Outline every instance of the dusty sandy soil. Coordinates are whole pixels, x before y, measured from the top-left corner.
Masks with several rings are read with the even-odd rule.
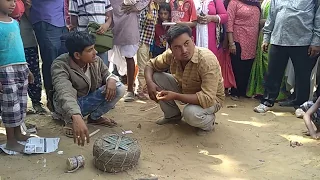
[[[154,106],[154,102],[141,103],[143,102],[127,103],[121,102],[107,115],[118,121],[123,127],[114,129],[102,128],[100,132],[92,138],[92,142],[98,137],[105,133],[115,132],[119,133],[123,130],[133,130],[132,136],[138,139],[142,150],[141,156],[138,166],[131,170],[117,174],[107,174],[95,169],[92,163],[92,143],[84,147],[79,147],[73,143],[71,139],[63,136],[61,126],[55,122],[48,116],[28,116],[27,121],[36,124],[39,130],[38,136],[57,137],[62,137],[58,149],[65,152],[61,156],[56,153],[43,155],[21,156],[8,156],[0,153],[0,175],[2,179],[19,180],[43,179],[94,180],[106,179],[111,180],[130,180],[154,174],[161,180],[197,180],[230,179],[238,180],[257,179],[319,179],[320,161],[320,151],[319,142],[302,136],[301,132],[305,129],[303,121],[294,117],[290,108],[275,108],[273,112],[269,112],[265,114],[256,114],[251,109],[259,102],[249,99],[241,102],[236,102],[237,108],[223,108],[217,115],[217,123],[215,132],[205,137],[196,137],[194,129],[185,124],[157,126],[154,122],[163,115],[159,108],[147,111],[142,111]],[[67,158],[79,154],[86,156],[86,167],[72,174],[64,174]],[[301,142],[303,146],[293,148],[288,145],[290,140]],[[5,136],[0,134],[0,142],[5,142]],[[226,105],[231,105],[236,103],[227,99]],[[42,160],[46,159],[45,168]],[[140,122],[141,129],[136,128]]]

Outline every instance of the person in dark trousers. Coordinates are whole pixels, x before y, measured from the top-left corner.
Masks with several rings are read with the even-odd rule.
[[[279,103],[280,106],[293,107],[298,106],[305,102],[309,99],[310,87],[310,75],[319,55],[320,49],[320,9],[316,1],[302,0],[297,0],[293,1],[289,0],[271,0],[269,14],[263,30],[264,35],[264,39],[262,47],[265,52],[269,49],[269,61],[268,70],[264,86],[265,88],[264,95],[259,106],[255,107],[254,111],[258,113],[263,113],[269,110],[273,105],[279,93],[281,83],[289,57],[292,60],[295,73],[295,93],[296,97],[292,100],[290,100]]]
[[[21,17],[20,24],[20,30],[23,43],[24,47],[25,55],[28,66],[34,77],[34,83],[28,85],[28,94],[32,102],[32,106],[36,114],[44,114],[47,112],[44,108],[41,102],[42,88],[42,81],[39,63],[39,57],[38,46],[34,32],[31,24],[29,20],[28,21],[27,13],[30,7],[27,3],[25,6],[26,9],[26,13]]]
[[[64,43],[66,41],[61,39],[68,31],[66,25],[64,8],[65,4],[64,0],[45,1],[39,0],[33,0],[30,11],[30,20],[33,26],[37,40],[39,45],[42,63],[42,70],[43,80],[48,102],[47,106],[50,111],[54,111],[52,103],[52,89],[53,91],[51,72],[50,70],[53,60],[63,53],[67,52]]]
[[[231,88],[231,95],[233,100],[239,100],[239,96],[246,97],[246,92],[252,67],[256,54],[256,48],[258,40],[260,16],[261,13],[260,8],[260,3],[256,0],[242,0],[238,1],[230,1],[227,8],[228,16],[227,28],[226,30],[228,38],[231,61],[233,71],[235,78],[236,83],[236,87]]]

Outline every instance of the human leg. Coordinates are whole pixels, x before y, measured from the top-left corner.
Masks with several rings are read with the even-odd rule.
[[[63,28],[57,27],[45,22],[39,22],[34,25],[34,29],[36,36],[38,44],[39,44],[41,57],[42,61],[42,72],[45,90],[47,95],[48,104],[48,108],[52,111],[53,111],[52,106],[52,93],[53,85],[52,87],[51,69],[51,65],[54,59],[58,57],[61,53],[61,42],[60,38],[65,31],[65,28]]]
[[[7,136],[7,149],[22,152],[24,147],[20,143],[19,145],[18,141],[25,140],[29,137],[21,134],[20,126],[24,122],[26,113],[27,99],[27,93],[28,75],[29,71],[27,65],[15,65],[13,66],[9,66],[0,68],[0,81],[2,85],[2,93],[0,93],[0,97],[2,113],[2,122],[6,128]]]
[[[22,121],[25,122],[27,107],[28,97],[27,99],[28,87],[28,77],[29,71],[27,67],[28,66],[17,66],[16,69],[18,70],[16,70],[21,77],[19,80],[18,91],[17,90],[18,96],[18,100],[20,104],[20,110]],[[24,135],[22,134],[21,129],[20,127],[16,127],[15,130],[15,135],[17,140],[20,141],[26,141],[31,136]]]
[[[89,115],[90,120],[94,121],[99,120],[102,116],[103,115],[110,111],[123,96],[125,92],[125,87],[121,82],[117,82],[116,97],[110,101],[105,100],[105,86],[100,87],[100,88],[86,96],[78,99],[78,103],[80,107],[82,115],[84,116]]]
[[[181,120],[181,112],[179,108],[176,104],[175,101],[171,100],[173,101],[159,101],[160,106],[162,110],[164,113],[164,119],[158,121],[157,124],[161,125],[167,123],[171,121],[177,121]],[[161,73],[155,72],[153,75],[153,79],[154,81],[161,89],[176,92],[181,92],[181,91],[176,81],[172,75],[167,73]]]
[[[266,80],[264,86],[265,89],[263,98],[261,100],[260,105],[254,108],[254,111],[258,113],[263,113],[267,111],[273,106],[275,101],[279,94],[282,81],[285,70],[286,67],[289,59],[289,55],[287,51],[287,47],[277,46],[272,44],[269,48],[269,57],[268,70],[266,76]]]
[[[61,27],[63,28],[60,28],[61,33],[60,38],[60,43],[61,41],[60,47],[58,52],[58,56],[65,53],[68,53],[68,50],[67,50],[65,42],[66,42],[66,39],[61,38],[62,36],[66,37],[68,35],[69,31],[70,30],[66,27]]]
[[[127,85],[128,87],[127,92],[124,97],[124,102],[130,102],[134,101],[134,89],[135,71],[136,70],[135,63],[134,58],[133,58],[136,54],[139,47],[137,43],[136,45],[129,45],[119,46],[120,51],[121,55],[125,57],[127,65]]]
[[[235,43],[236,47],[236,54],[230,54],[232,67],[236,82],[237,88],[232,87],[231,90],[231,96],[232,96],[234,100],[238,100],[238,98],[240,95],[239,88],[241,89],[242,84],[241,83],[241,82],[243,78],[243,73],[241,55],[241,47],[239,43],[237,42]]]
[[[192,126],[200,129],[198,134],[201,135],[201,133],[200,132],[207,131],[207,132],[213,130],[214,125],[215,121],[215,113],[221,109],[221,105],[219,104],[217,104],[211,107],[204,109],[201,106],[197,105],[192,105],[190,104],[186,106],[183,111],[183,116],[186,122],[187,123]]]
[[[240,84],[238,89],[240,97],[241,96],[246,97],[246,93],[248,88],[249,79],[252,67],[254,60],[255,59],[249,59],[247,60],[241,60],[242,75],[241,77]]]
[[[144,76],[144,69],[146,65],[146,64],[150,58],[149,57],[150,49],[150,45],[148,44],[142,43],[139,48],[137,52],[137,62],[139,70],[137,78],[138,78],[138,83],[139,83],[137,91],[137,97],[141,100],[147,100],[148,98],[144,95],[146,84]]]
[[[314,131],[317,133],[319,133],[320,131],[320,110],[319,108],[316,112],[311,115],[311,123],[312,123],[314,127]],[[312,101],[308,101],[304,103],[300,106],[300,108],[305,114],[315,103]],[[310,135],[309,131],[303,133],[306,135]],[[305,119],[305,122],[307,125],[308,121],[307,123]],[[308,129],[308,126],[307,127]]]
[[[133,88],[134,82],[135,65],[135,63],[133,58],[127,58],[126,56],[127,68],[127,87],[128,85],[127,93],[124,98],[125,103],[126,102],[130,102],[134,101],[134,86]]]
[[[42,90],[42,83],[40,71],[39,62],[39,58],[38,47],[32,47],[28,48],[25,48],[25,52],[26,60],[28,64],[28,67],[32,73],[34,77],[34,83],[28,85],[28,94],[32,102],[33,107],[36,113],[46,113],[46,111],[42,106],[41,100]]]
[[[310,88],[310,78],[312,70],[316,63],[317,59],[318,58],[313,58],[309,57],[308,52],[308,46],[304,46],[302,47],[290,47],[289,49],[290,57],[292,61],[294,67],[295,75],[295,89],[296,97],[292,102],[287,104],[289,106],[298,106],[305,102],[309,100]]]
[[[269,106],[273,106],[275,101],[278,96],[280,90],[281,84],[285,69],[287,65],[289,59],[289,55],[287,51],[287,47],[286,47],[271,45],[270,47],[269,54],[269,58],[268,71],[266,77],[265,88],[264,97],[261,102],[261,103]]]

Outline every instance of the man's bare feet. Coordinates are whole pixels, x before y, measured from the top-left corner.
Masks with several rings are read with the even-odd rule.
[[[92,120],[90,117],[90,115],[87,120],[87,123],[93,125],[98,125],[112,128],[113,127],[117,126],[117,123],[113,120],[109,118],[104,117],[100,117],[100,118],[96,120]]]
[[[303,131],[302,134],[306,136],[310,136],[310,135],[309,131]],[[316,133],[320,133],[320,130],[317,130]]]
[[[11,150],[17,152],[23,153],[24,151],[25,146],[21,144],[18,143],[17,140],[10,140],[10,141],[8,140],[6,144],[6,149]]]
[[[319,132],[315,133],[317,134],[311,135],[312,138],[316,140],[320,140],[320,133]]]

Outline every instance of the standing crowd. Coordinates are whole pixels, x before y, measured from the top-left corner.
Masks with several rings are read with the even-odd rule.
[[[88,129],[83,119],[87,116],[87,123],[112,127],[118,125],[115,121],[104,116],[123,97],[125,102],[151,99],[159,103],[165,117],[157,121],[158,125],[180,121],[182,117],[190,125],[197,128],[198,136],[213,131],[216,112],[222,108],[225,96],[230,95],[232,100],[238,101],[242,98],[254,97],[260,99],[260,104],[253,110],[258,113],[268,112],[278,100],[280,106],[293,107],[302,110],[310,135],[314,138],[318,138],[316,127],[320,127],[317,112],[320,117],[320,102],[308,102],[315,97],[320,96],[320,87],[313,93],[318,84],[312,80],[320,75],[317,71],[320,48],[320,4],[318,0],[198,0],[124,0],[55,0],[51,1],[37,0],[0,0],[0,34],[2,38],[0,45],[0,96],[2,120],[7,132],[7,148],[21,151],[21,145],[16,142],[29,138],[21,133],[20,127],[24,120],[27,112],[27,93],[31,100],[34,111],[39,114],[48,113],[41,102],[42,80],[47,99],[47,107],[53,114],[53,118],[65,120],[65,134],[72,137],[81,145],[89,141]],[[99,40],[108,36],[111,40],[105,48],[98,47]],[[182,113],[175,102],[180,102],[185,106]],[[42,64],[40,68],[39,54]],[[293,82],[287,83],[290,78]]]

